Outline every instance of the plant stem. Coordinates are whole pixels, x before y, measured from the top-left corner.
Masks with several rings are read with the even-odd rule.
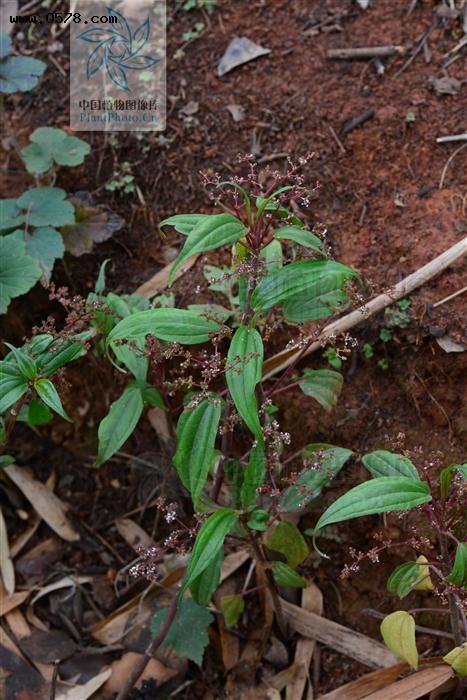
[[[232,438],[232,431],[228,429],[228,424],[222,436],[221,447],[221,452],[222,456],[220,460],[215,479],[211,492],[211,496],[214,501],[218,500],[224,477],[224,467],[223,467],[226,457],[230,453]],[[229,393],[226,404],[225,418],[228,421],[232,411],[232,402],[230,398],[230,394]]]
[[[135,665],[131,674],[114,700],[126,700],[129,694],[157,650],[165,640],[175,619],[177,608],[177,597],[175,594],[172,600],[164,623],[159,633],[151,642],[147,648],[145,653]]]
[[[456,596],[451,592],[447,592],[447,597],[449,606],[450,616],[451,630],[454,636],[455,646],[461,646],[462,642],[462,636],[460,628],[459,611],[460,607]],[[441,532],[439,532],[439,539],[441,552],[445,565],[450,568],[451,564],[447,546],[447,537]]]
[[[265,574],[269,591],[271,595],[278,625],[281,632],[284,638],[288,638],[287,626],[284,617],[281,603],[277,591],[274,579],[270,570],[265,567],[266,561],[262,548],[253,535],[252,534],[250,540],[257,559],[263,567]],[[121,700],[118,697],[117,700]]]

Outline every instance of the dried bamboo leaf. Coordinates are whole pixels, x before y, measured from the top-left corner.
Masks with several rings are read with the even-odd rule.
[[[23,494],[46,523],[63,539],[70,542],[76,541],[80,539],[78,532],[73,528],[67,518],[65,504],[51,491],[44,484],[33,477],[28,470],[21,468],[14,464],[11,464],[3,470]]]

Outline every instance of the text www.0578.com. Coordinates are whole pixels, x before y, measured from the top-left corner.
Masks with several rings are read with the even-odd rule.
[[[78,12],[70,13],[50,12],[45,14],[45,20],[36,15],[26,16],[10,16],[10,23],[16,23],[20,24],[35,23],[41,24],[45,22],[50,23],[66,23],[72,21],[76,23],[110,24],[114,24],[118,23],[118,17],[111,15],[101,15],[103,16],[94,15],[88,19],[84,18],[82,14]]]

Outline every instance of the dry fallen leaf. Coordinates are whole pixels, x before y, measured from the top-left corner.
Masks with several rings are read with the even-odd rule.
[[[454,679],[454,674],[451,668],[445,665],[439,666],[419,671],[405,678],[366,696],[364,700],[416,700],[424,696],[428,693],[436,689],[451,679]]]
[[[435,76],[430,76],[428,80],[429,86],[435,93],[437,96],[448,95],[457,95],[461,88],[462,84],[459,80],[455,79],[456,78],[446,76],[439,78]]]
[[[467,350],[467,346],[465,344],[454,341],[450,336],[446,335],[435,339],[437,343],[446,353],[457,352],[464,352]]]
[[[118,660],[113,663],[111,669],[112,672],[104,687],[103,691],[112,694],[118,692],[130,674],[133,668],[142,655],[132,652],[127,652]],[[151,659],[142,675],[139,678],[135,686],[136,688],[140,688],[144,680],[152,679],[156,681],[156,685],[158,686],[172,679],[177,675],[177,671],[166,667],[156,659]]]
[[[221,77],[235,68],[262,56],[270,53],[271,49],[265,48],[257,44],[245,37],[235,37],[229,44],[221,60],[218,65],[217,71],[217,75]]]
[[[88,583],[92,582],[92,577],[88,576],[79,576],[73,577],[67,576],[39,589],[30,602],[26,615],[29,618],[35,604],[38,600],[51,593],[64,588],[74,587]]]
[[[296,700],[302,698],[309,675],[309,668],[317,641],[309,639],[300,639],[297,643],[295,654],[294,662],[297,668],[297,672],[291,684],[286,687],[286,700]],[[317,585],[310,581],[308,585],[302,592],[302,608],[318,615],[322,615],[323,611],[323,596]],[[310,696],[313,697],[312,690],[310,687]]]
[[[10,548],[11,557],[14,559],[20,552],[31,538],[37,530],[41,522],[41,518],[35,513],[33,513],[28,526],[25,530],[12,541]]]
[[[71,688],[65,688],[62,686],[57,689],[55,700],[86,700],[92,696],[110,677],[112,672],[111,667],[103,671],[83,685],[78,685]]]
[[[172,440],[172,436],[169,425],[166,411],[158,407],[153,407],[147,411],[147,417],[151,425],[155,431],[159,439],[166,443]]]
[[[245,110],[243,106],[236,104],[230,104],[226,106],[226,109],[230,114],[234,122],[238,122],[242,121],[245,117]]]
[[[22,640],[21,647],[24,653],[34,662],[51,663],[64,660],[72,655],[76,648],[76,644],[63,632],[59,630],[37,630],[32,630],[30,635]]]
[[[23,494],[46,523],[63,539],[70,542],[76,541],[80,539],[79,535],[69,522],[66,515],[66,507],[61,500],[42,483],[33,477],[29,471],[14,464],[11,464],[4,469],[4,471]]]
[[[7,594],[12,595],[15,590],[15,573],[13,563],[11,558],[6,525],[1,508],[0,506],[0,571]]]
[[[319,700],[361,700],[379,689],[387,687],[397,680],[403,671],[407,671],[408,665],[402,662],[393,666],[377,670],[367,674],[319,697]]]
[[[146,282],[139,286],[134,293],[149,298],[154,296],[160,293],[167,287],[168,283],[169,273],[174,263],[170,263],[160,270]],[[174,279],[175,281],[185,274],[194,265],[199,256],[197,254],[186,259],[175,274]]]
[[[23,603],[31,593],[28,591],[24,591],[18,592],[8,596],[4,595],[0,589],[0,616],[5,615],[9,612]]]
[[[66,250],[76,257],[91,252],[94,243],[99,243],[108,239],[125,225],[125,221],[108,207],[104,205],[93,205],[91,194],[84,192],[77,192],[71,196],[70,200],[76,209],[76,223],[70,226],[63,227],[62,234]]]
[[[251,555],[248,549],[244,548],[245,549],[240,549],[226,556],[221,567],[221,574],[220,581],[221,583],[229,577],[249,559],[250,559]]]
[[[155,546],[155,542],[139,525],[129,518],[120,518],[115,521],[118,532],[125,541],[131,547],[137,552],[140,547],[150,548]]]
[[[344,626],[308,611],[285,600],[281,600],[285,621],[296,631],[308,638],[317,640],[339,652],[355,659],[370,668],[377,668],[391,666],[397,663],[397,658],[382,644],[362,634]]]

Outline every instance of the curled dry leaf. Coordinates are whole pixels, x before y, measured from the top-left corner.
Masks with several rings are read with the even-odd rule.
[[[75,208],[76,224],[64,227],[61,231],[66,250],[76,257],[91,252],[94,244],[103,242],[111,237],[124,226],[125,221],[108,207],[101,205],[94,205],[90,194],[86,192],[77,192],[69,198]]]
[[[41,519],[35,512],[29,519],[29,524],[27,528],[19,535],[12,541],[10,548],[10,554],[13,559],[18,555],[34,534],[39,526]]]
[[[32,608],[38,600],[55,591],[65,588],[74,587],[88,583],[92,582],[92,577],[88,576],[79,576],[75,577],[68,576],[61,578],[61,579],[39,589],[39,590],[30,601],[29,607]]]
[[[257,44],[245,37],[235,37],[229,44],[221,60],[218,65],[217,72],[218,76],[221,77],[235,68],[262,56],[270,53],[271,49],[265,48]]]
[[[238,122],[242,121],[245,117],[245,110],[243,106],[236,104],[230,104],[226,106],[226,109],[230,114],[234,122]]]
[[[14,464],[11,464],[3,470],[19,489],[46,523],[63,539],[70,542],[76,541],[80,539],[78,532],[72,527],[66,516],[66,507],[61,500],[42,483],[34,478],[29,471]]]

